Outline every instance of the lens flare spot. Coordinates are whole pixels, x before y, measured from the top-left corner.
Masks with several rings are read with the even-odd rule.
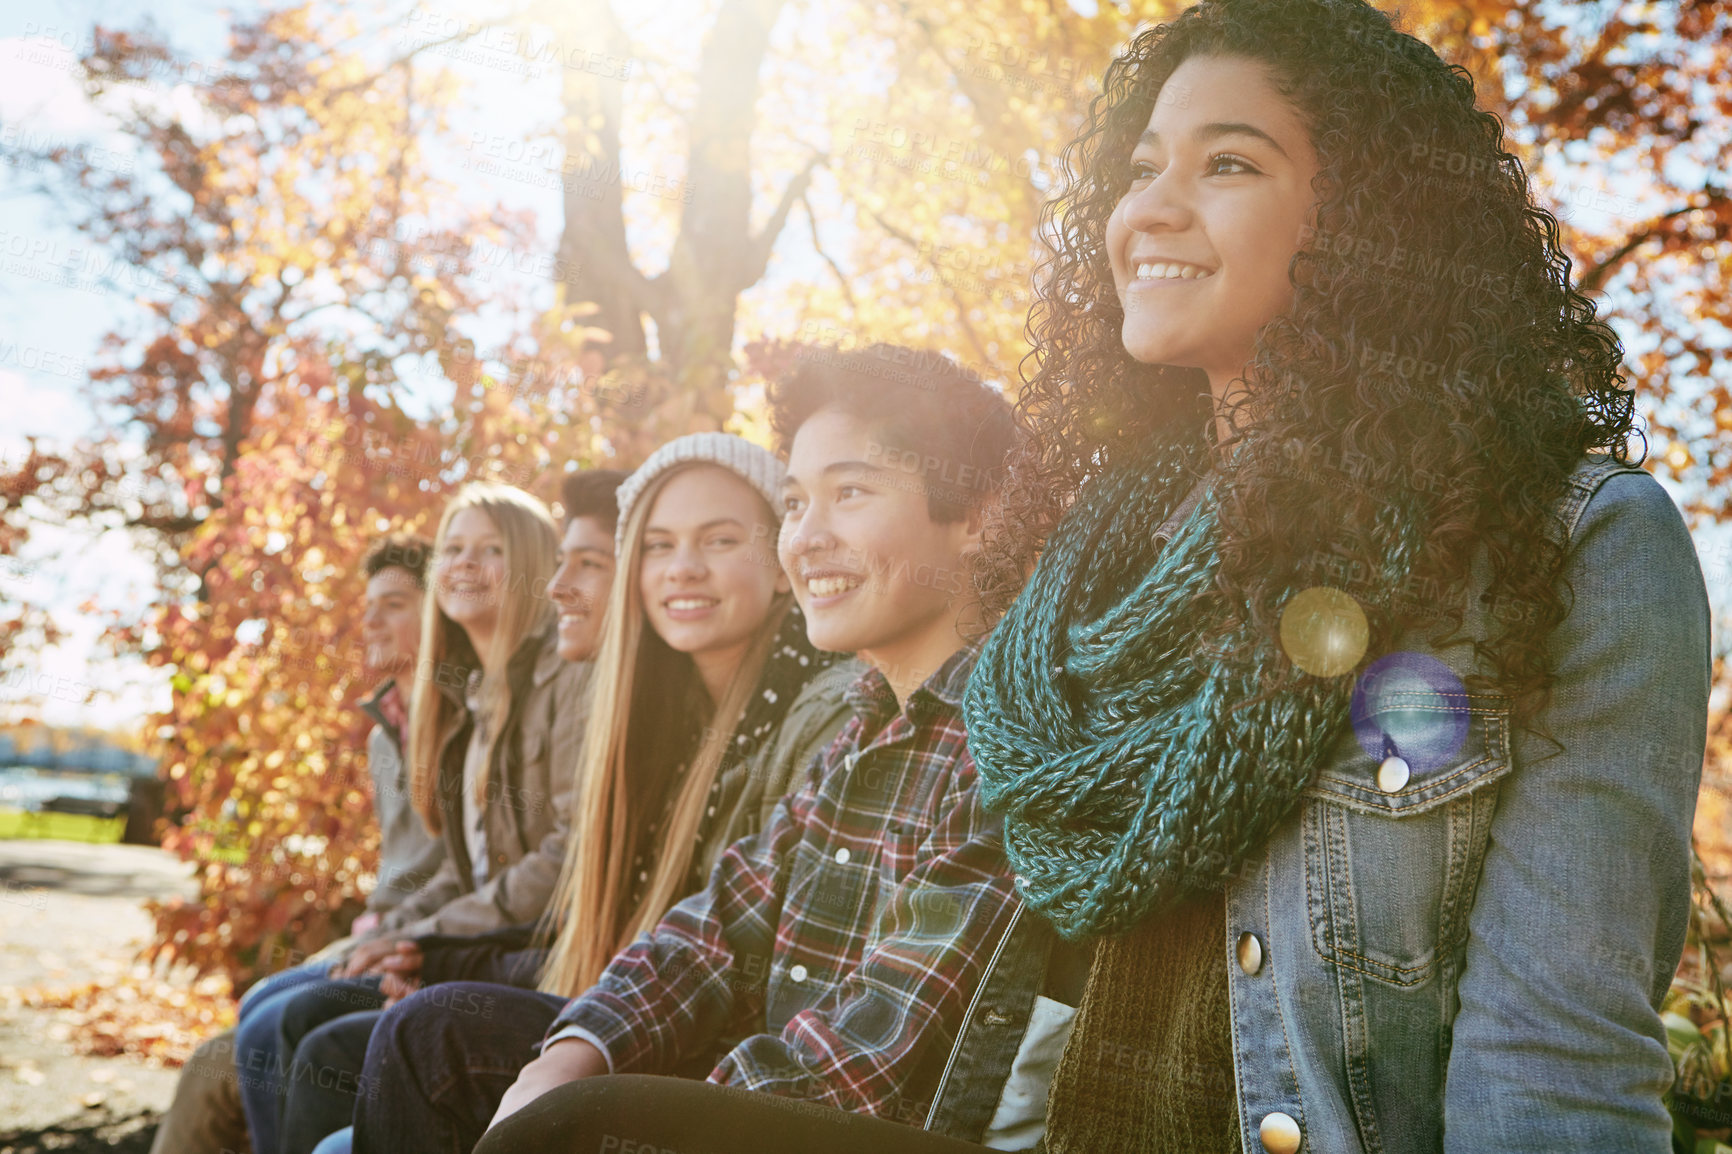
[[[1369,627],[1364,613],[1354,598],[1342,591],[1326,586],[1313,586],[1293,596],[1282,611],[1279,628],[1281,644],[1288,657],[1305,672],[1319,677],[1335,677],[1352,670],[1363,656],[1369,640]]]
[[[1461,680],[1440,659],[1415,652],[1398,652],[1381,657],[1369,665],[1356,683],[1351,704],[1351,720],[1359,743],[1368,756],[1383,762],[1391,758],[1400,758],[1415,776],[1442,766],[1456,754],[1467,736],[1470,718],[1467,695]]]

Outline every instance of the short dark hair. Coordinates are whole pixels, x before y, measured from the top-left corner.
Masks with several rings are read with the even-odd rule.
[[[401,568],[409,574],[419,588],[425,590],[429,566],[433,552],[433,542],[418,534],[403,532],[389,534],[378,540],[370,547],[363,560],[364,572],[369,579],[388,568]]]
[[[812,345],[798,355],[795,368],[772,384],[770,392],[771,423],[781,449],[785,454],[799,428],[817,412],[834,407],[867,423],[882,442],[883,466],[919,479],[933,521],[957,522],[1001,488],[1005,460],[1018,435],[1010,406],[1000,391],[942,354],[879,342],[857,351]]]
[[[568,527],[571,521],[580,517],[591,517],[602,523],[610,533],[616,528],[618,517],[616,491],[627,476],[623,471],[612,469],[586,469],[566,474],[562,481],[561,498],[564,511],[563,527]]]

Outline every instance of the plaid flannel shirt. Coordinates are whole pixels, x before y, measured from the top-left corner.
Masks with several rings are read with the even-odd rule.
[[[594,987],[566,1005],[546,1039],[584,1038],[602,1050],[613,1073],[669,1073],[696,1056],[723,1053],[708,1080],[919,1124],[987,957],[1008,923],[1016,899],[1003,852],[1000,818],[982,811],[958,705],[978,648],[954,654],[900,709],[882,674],[870,669],[845,695],[856,714],[777,807],[763,830],[728,847],[703,890],[676,904],[655,928],[618,954]]]

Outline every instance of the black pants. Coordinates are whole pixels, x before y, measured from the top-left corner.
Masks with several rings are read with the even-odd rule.
[[[847,1113],[816,1104],[688,1079],[639,1075],[616,1075],[579,1080],[549,1092],[486,1133],[473,1154],[834,1154],[978,1154],[982,1147],[871,1116]]]

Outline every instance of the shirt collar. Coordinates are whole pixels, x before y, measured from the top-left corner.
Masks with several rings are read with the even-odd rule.
[[[380,723],[390,727],[401,740],[407,731],[409,700],[407,691],[393,678],[388,678],[374,688],[371,694],[360,702],[361,710]]]
[[[911,693],[906,707],[899,709],[895,696],[883,674],[871,666],[847,688],[843,697],[869,729],[875,729],[900,712],[906,713],[915,724],[929,719],[936,713],[955,713],[959,711],[964,690],[984,640],[983,637],[959,649]]]
[[[361,708],[369,708],[378,709],[387,696],[397,689],[397,684],[394,678],[388,677],[375,686],[369,694],[360,701]]]
[[[394,680],[387,682],[376,699],[378,711],[401,733],[407,730],[409,704],[407,696]]]

